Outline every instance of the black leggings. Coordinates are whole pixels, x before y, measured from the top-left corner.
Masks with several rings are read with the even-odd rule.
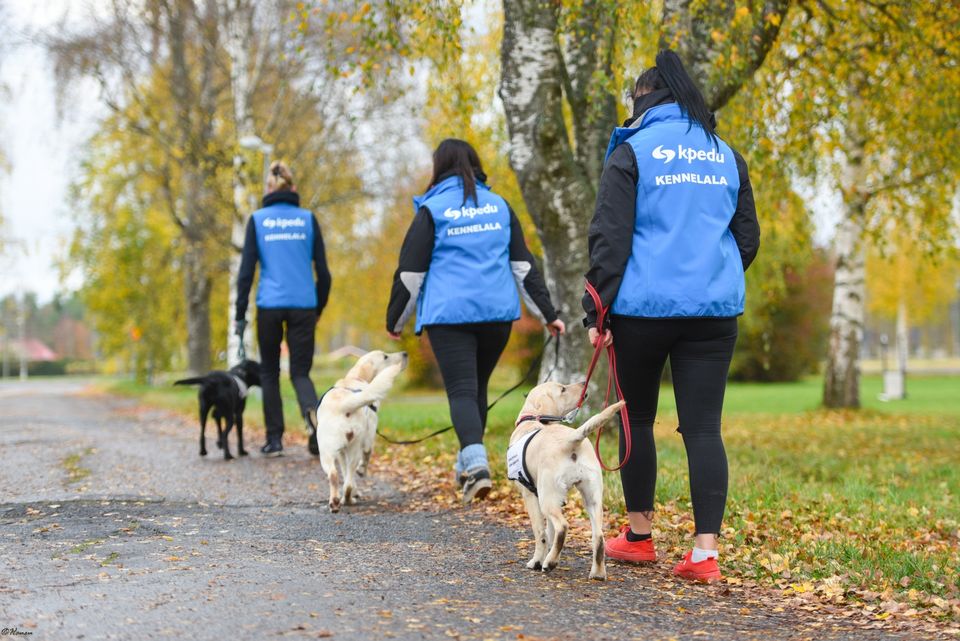
[[[426,329],[442,375],[448,398],[451,418],[462,449],[470,445],[482,443],[487,417],[487,388],[489,379],[509,339],[512,322],[492,322],[454,325],[429,325]]]
[[[737,337],[737,319],[644,319],[613,316],[611,322],[619,378],[628,409],[632,439],[632,455],[620,472],[627,512],[653,513],[657,466],[653,427],[657,409],[660,382],[665,362],[669,355],[681,434],[687,454],[692,503],[697,534],[719,533],[725,507],[728,481],[727,461],[721,434],[721,414],[728,371]]]
[[[317,313],[315,309],[279,309],[257,308],[257,334],[261,358],[261,386],[263,394],[263,409],[268,442],[281,440],[284,430],[284,417],[279,383],[281,343],[284,337],[284,325],[286,325],[286,339],[289,351],[290,376],[303,416],[310,409],[316,407],[318,401],[315,388],[309,375],[313,362]]]

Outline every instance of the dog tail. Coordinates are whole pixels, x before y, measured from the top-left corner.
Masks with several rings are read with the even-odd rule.
[[[609,406],[599,413],[593,416],[579,427],[571,432],[570,441],[575,444],[579,443],[590,436],[601,427],[614,418],[625,404],[623,400]]]
[[[204,383],[206,381],[206,377],[195,377],[191,378],[181,379],[174,382],[173,385],[195,385]]]
[[[363,407],[382,401],[387,395],[395,380],[402,370],[402,364],[395,364],[384,369],[371,381],[367,387],[345,399],[342,407],[345,412],[349,413],[358,410]]]

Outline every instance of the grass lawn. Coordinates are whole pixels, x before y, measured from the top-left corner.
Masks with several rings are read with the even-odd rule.
[[[725,407],[724,437],[730,464],[730,487],[722,550],[724,567],[741,579],[776,585],[789,592],[818,594],[820,598],[858,601],[882,618],[891,607],[921,608],[936,616],[960,618],[960,457],[960,377],[910,378],[907,401],[879,402],[880,378],[866,377],[862,387],[862,412],[830,412],[818,409],[821,382],[815,378],[792,384],[730,384]],[[693,527],[688,495],[686,458],[679,434],[671,388],[663,388],[656,431],[659,465],[655,535],[660,550],[673,560],[690,545]],[[390,435],[410,438],[449,423],[449,414],[441,392],[396,393],[381,409],[381,428]],[[504,451],[523,397],[515,392],[491,411],[486,439],[494,475],[506,500],[520,502],[506,489]],[[436,468],[438,476],[450,476],[457,443],[451,432],[421,445],[403,449],[378,441],[378,455]],[[146,388],[127,382],[114,382],[113,391],[140,396],[147,402],[195,413],[195,391],[181,388]],[[618,475],[606,473],[606,506],[614,519],[624,511]],[[290,386],[285,383],[288,423],[300,426]],[[247,415],[251,424],[260,423],[259,398],[252,398]],[[609,463],[616,454],[616,439],[612,436],[601,445]],[[328,375],[317,381],[320,390],[334,380]],[[890,606],[894,599],[910,605]]]

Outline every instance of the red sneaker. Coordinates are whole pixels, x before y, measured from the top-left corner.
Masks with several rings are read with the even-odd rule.
[[[629,525],[623,525],[619,536],[605,539],[605,554],[609,558],[621,561],[634,562],[653,562],[657,560],[653,539],[632,542],[627,540],[626,534],[629,530]]]
[[[692,562],[692,550],[685,555],[684,559],[673,568],[673,574],[691,580],[709,583],[723,579],[716,558],[709,558],[697,563]]]

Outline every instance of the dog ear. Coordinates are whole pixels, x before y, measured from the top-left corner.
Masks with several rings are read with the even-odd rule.
[[[357,378],[368,382],[373,379],[375,372],[372,362],[368,359],[361,358],[355,366],[354,373]]]
[[[534,414],[544,414],[544,394],[543,390],[534,388],[528,392],[526,404]]]

